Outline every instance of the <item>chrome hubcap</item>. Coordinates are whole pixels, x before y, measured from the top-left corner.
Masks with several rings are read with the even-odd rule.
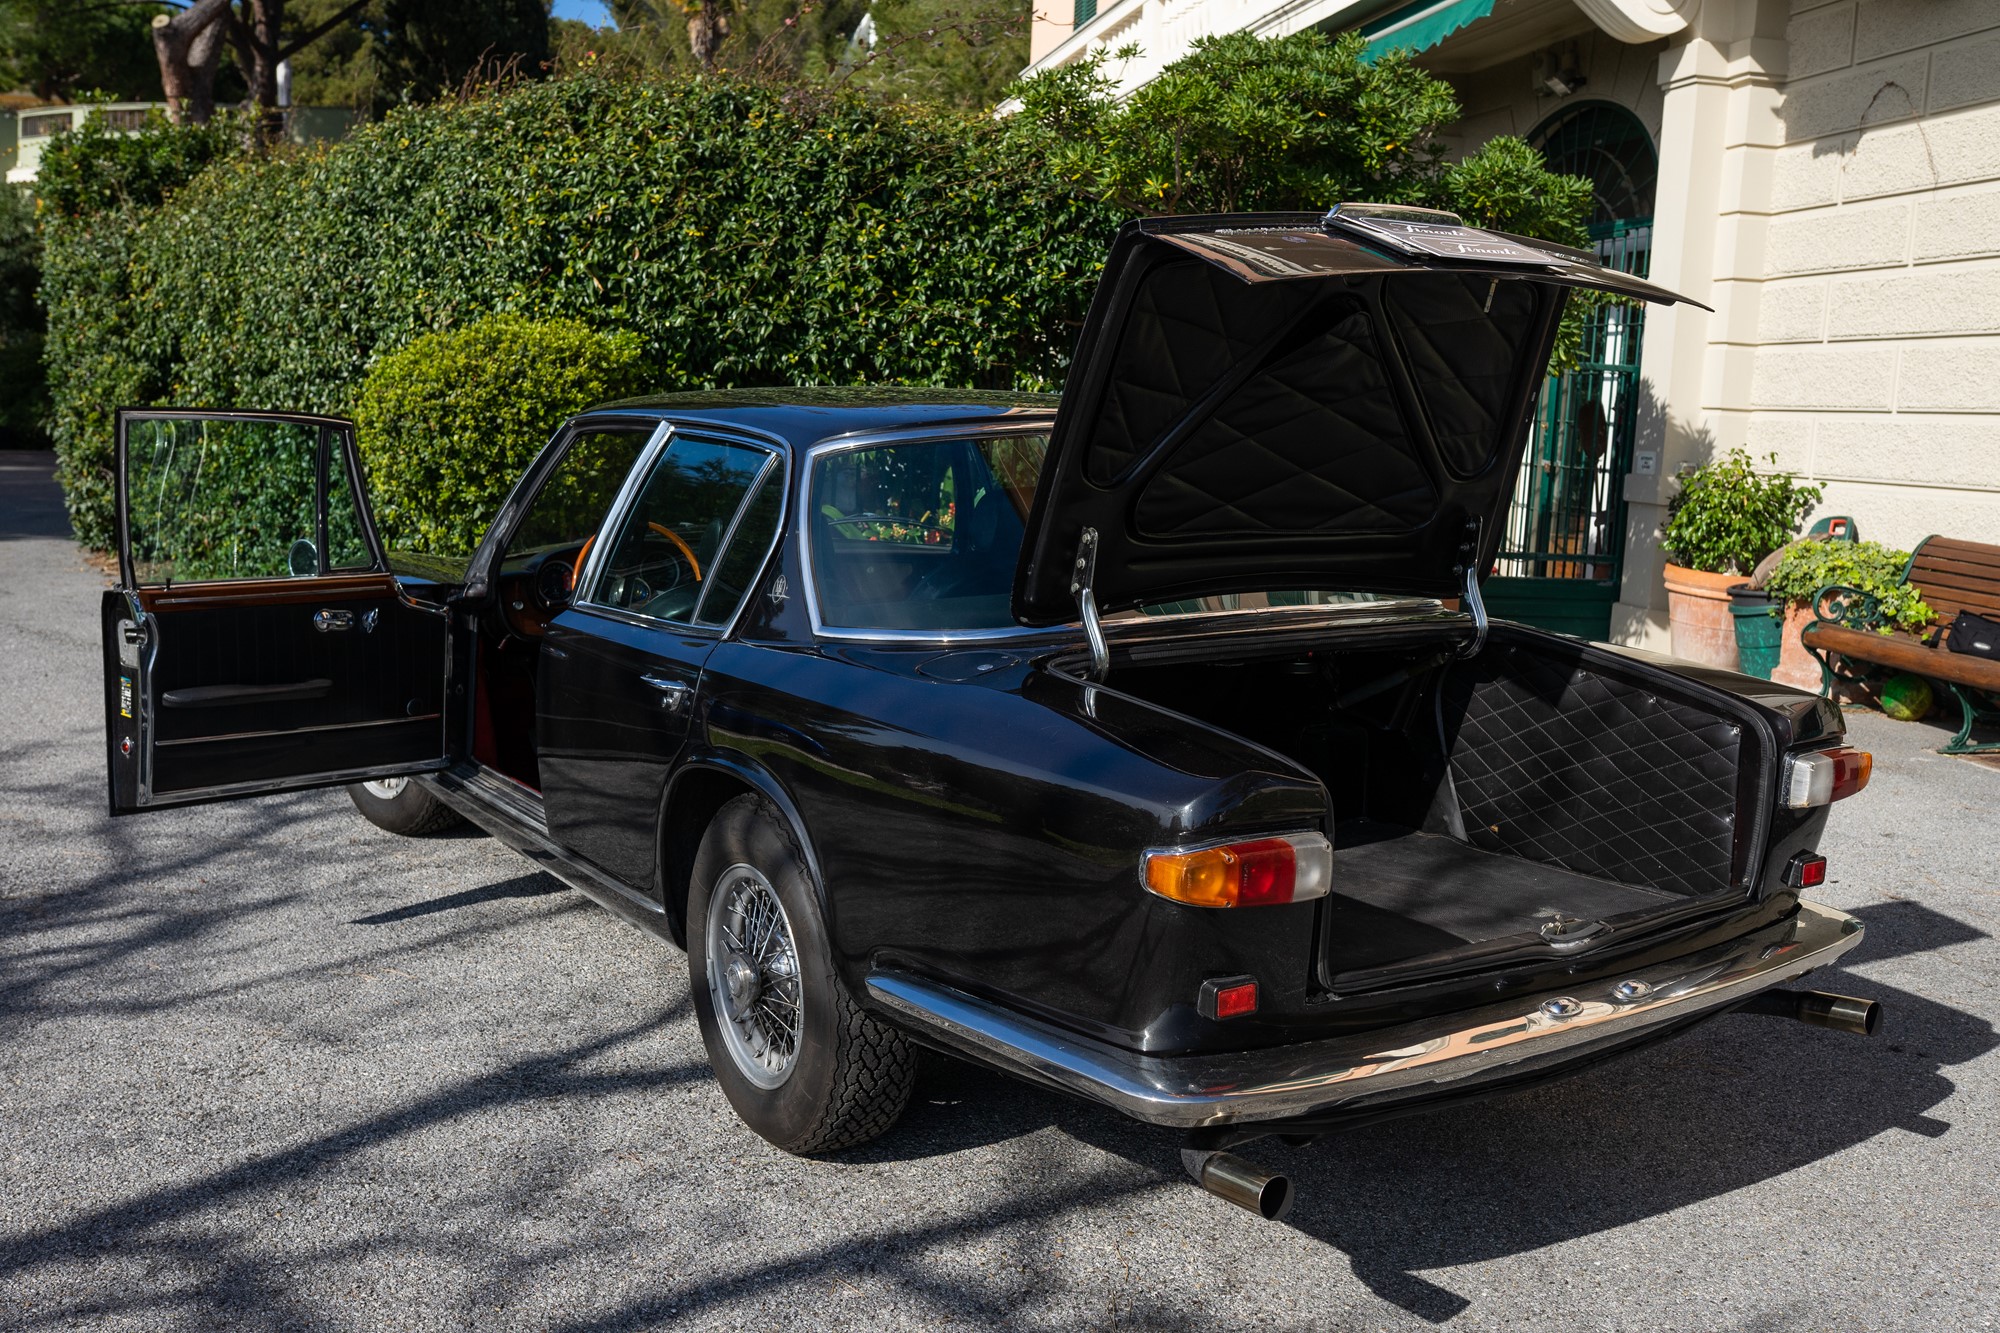
[[[759,870],[741,863],[724,870],[713,886],[705,932],[708,986],[722,1039],[737,1070],[754,1085],[767,1089],[779,1087],[788,1077],[797,1059],[803,1016],[798,960],[790,923],[776,892]]]
[[[400,796],[407,786],[409,781],[408,777],[395,777],[384,779],[366,781],[362,785],[368,793],[381,800],[393,800]]]

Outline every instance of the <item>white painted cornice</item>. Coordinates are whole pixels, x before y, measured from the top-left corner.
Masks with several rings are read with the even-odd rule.
[[[1701,0],[1574,0],[1579,9],[1598,27],[1616,40],[1631,44],[1642,44],[1677,34],[1687,29]]]

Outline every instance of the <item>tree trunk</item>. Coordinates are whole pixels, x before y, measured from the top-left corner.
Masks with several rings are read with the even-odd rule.
[[[726,21],[721,13],[718,0],[700,0],[697,6],[687,11],[688,34],[693,57],[704,70],[714,69],[716,50],[727,33]]]
[[[205,124],[214,114],[213,86],[223,42],[234,19],[229,0],[200,0],[179,14],[157,16],[153,21],[152,33],[170,119],[176,123]]]
[[[261,139],[273,139],[282,131],[282,119],[278,106],[277,72],[282,56],[279,44],[285,0],[247,0],[248,20],[235,23],[232,35],[249,89],[250,99],[258,108],[258,132]]]

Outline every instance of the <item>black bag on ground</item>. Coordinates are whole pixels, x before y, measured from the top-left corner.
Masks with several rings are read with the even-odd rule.
[[[1949,651],[2000,662],[2000,621],[1961,610],[1950,625],[1948,643]]]

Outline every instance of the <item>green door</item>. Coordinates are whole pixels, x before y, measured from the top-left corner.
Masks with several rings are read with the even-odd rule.
[[[1618,599],[1625,531],[1624,478],[1630,468],[1638,405],[1638,370],[1644,323],[1643,305],[1606,299],[1592,308],[1584,322],[1578,359],[1568,371],[1549,377],[1538,402],[1535,428],[1517,486],[1496,568],[1484,584],[1485,601],[1494,615],[1597,641],[1609,638],[1612,604]],[[1594,193],[1593,244],[1605,264],[1642,277],[1648,274],[1656,160],[1650,139],[1635,117],[1616,104],[1596,103],[1565,108],[1532,135],[1554,171],[1589,177]]]

